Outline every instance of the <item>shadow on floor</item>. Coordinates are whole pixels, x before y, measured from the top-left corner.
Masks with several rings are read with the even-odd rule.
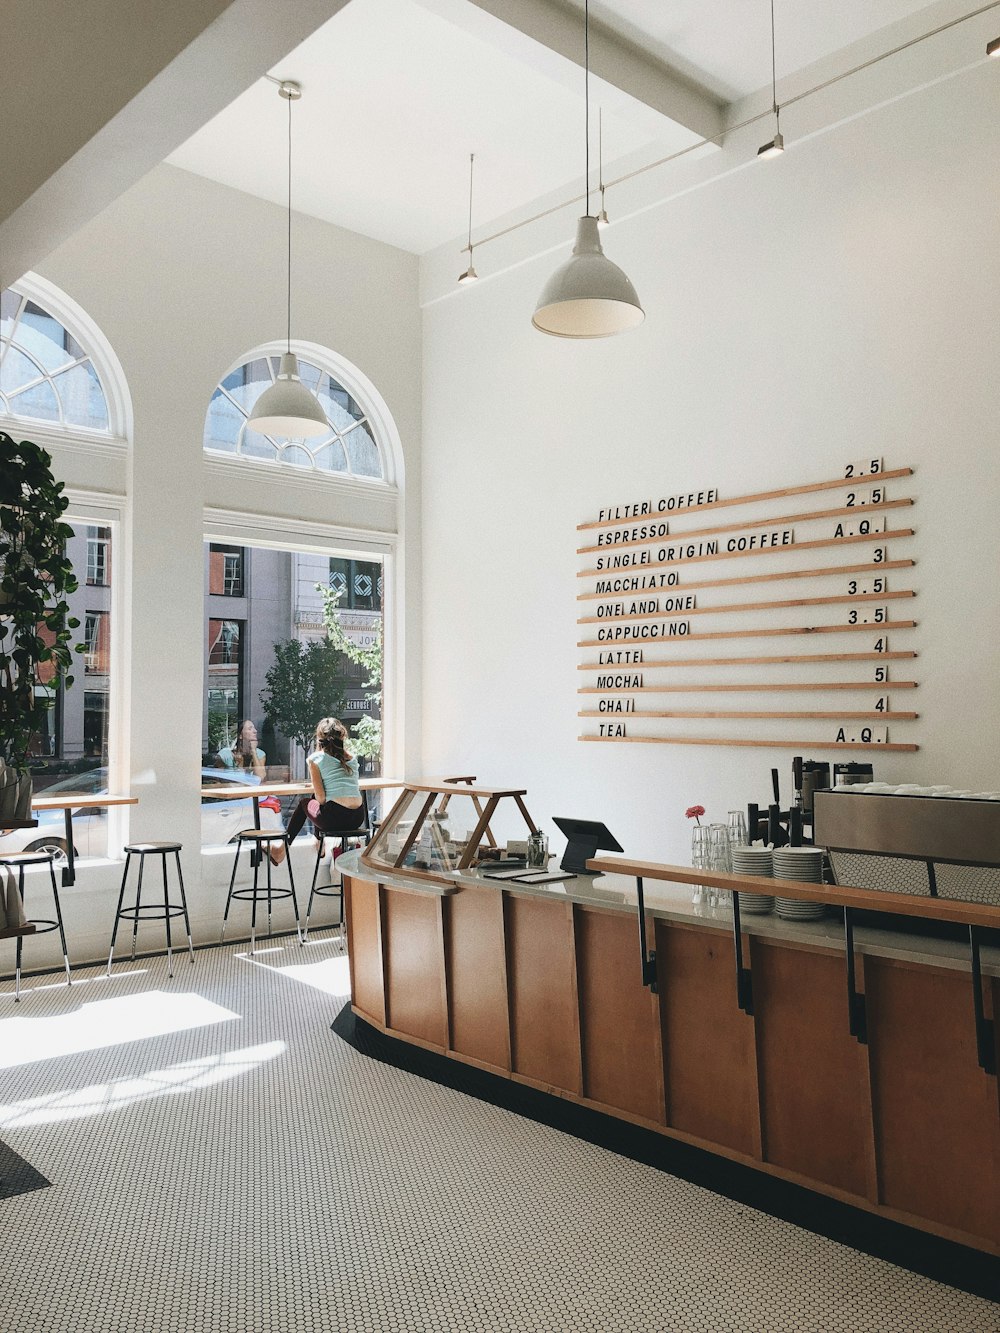
[[[0,1142],[0,1199],[9,1198],[48,1187],[50,1182],[3,1142]]]

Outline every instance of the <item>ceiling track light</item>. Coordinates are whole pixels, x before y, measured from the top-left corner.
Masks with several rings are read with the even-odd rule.
[[[784,152],[784,139],[780,131],[780,110],[776,96],[775,34],[774,0],[770,0],[771,33],[772,77],[772,108],[775,119],[775,134],[773,139],[759,148],[757,152],[758,159],[764,159],[778,156]]]
[[[469,197],[468,220],[468,237],[466,249],[469,256],[469,263],[467,268],[459,277],[457,282],[461,285],[466,285],[478,281],[478,275],[473,265],[472,225],[473,195],[474,153],[470,153]]]
[[[604,255],[599,236],[599,219],[590,213],[589,64],[589,0],[585,0],[585,155],[586,215],[578,219],[576,243],[569,260],[554,273],[542,291],[532,319],[534,327],[553,336],[578,339],[610,336],[637,326],[645,317],[633,285],[625,273]]]
[[[286,351],[281,355],[278,374],[273,385],[259,397],[247,423],[258,433],[294,439],[315,437],[330,432],[330,424],[317,399],[306,387],[299,377],[297,359],[290,347],[292,244],[292,102],[301,99],[302,88],[296,81],[284,80],[278,86],[279,95],[288,102],[287,261]]]
[[[987,57],[1000,58],[1000,36],[987,43],[986,51]]]

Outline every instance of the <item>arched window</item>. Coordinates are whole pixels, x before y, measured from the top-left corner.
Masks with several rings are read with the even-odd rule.
[[[328,372],[300,356],[298,361],[301,380],[318,400],[332,427],[329,433],[307,440],[274,437],[256,432],[247,423],[259,396],[274,383],[279,368],[279,355],[262,355],[232,370],[219,384],[211,399],[206,418],[204,442],[205,450],[351,477],[388,480],[385,460],[366,412],[351,393]]]
[[[20,419],[49,423],[69,428],[111,433],[107,394],[90,354],[64,325],[38,302],[12,288],[0,293],[0,413]]]

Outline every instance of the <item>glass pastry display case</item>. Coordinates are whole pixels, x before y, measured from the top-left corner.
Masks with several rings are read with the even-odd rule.
[[[479,861],[500,855],[491,825],[499,810],[505,825],[511,812],[526,826],[525,838],[537,830],[524,802],[526,790],[462,784],[446,780],[404,782],[398,798],[373,839],[361,854],[360,863],[373,872],[405,869],[406,874],[437,878],[475,866]]]

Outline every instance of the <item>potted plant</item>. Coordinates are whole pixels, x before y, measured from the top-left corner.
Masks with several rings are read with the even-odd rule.
[[[51,471],[51,455],[30,440],[18,443],[0,431],[0,767],[0,826],[4,815],[17,820],[29,818],[32,782],[27,768],[32,746],[44,723],[58,684],[72,685],[72,653],[84,649],[82,644],[71,645],[72,632],[80,622],[71,616],[67,596],[76,590],[77,582],[65,548],[73,529],[62,519],[69,502]]]

